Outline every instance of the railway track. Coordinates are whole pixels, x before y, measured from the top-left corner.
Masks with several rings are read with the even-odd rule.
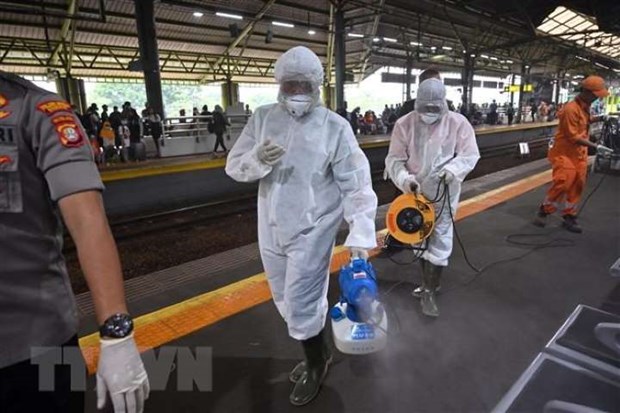
[[[112,220],[111,226],[121,257],[125,278],[135,277],[252,243],[257,241],[256,224],[256,194],[251,194],[170,210]],[[529,159],[522,159],[517,156],[515,147],[496,149],[482,152],[482,159],[467,179],[471,179],[547,156],[546,141],[530,145],[531,154]],[[74,245],[71,238],[66,236],[64,252],[74,291],[79,292],[86,291],[86,286],[82,275]],[[400,193],[391,183],[383,180],[383,170],[372,171],[373,186],[381,205],[389,202]]]

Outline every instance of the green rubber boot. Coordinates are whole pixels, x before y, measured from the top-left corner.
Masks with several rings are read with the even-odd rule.
[[[289,398],[291,403],[296,406],[302,406],[309,403],[318,395],[321,385],[327,373],[331,359],[330,355],[326,352],[327,347],[324,341],[324,329],[316,336],[306,340],[302,340],[302,344],[306,358],[305,362],[306,368],[296,382],[293,390]],[[291,374],[298,369],[298,364]]]

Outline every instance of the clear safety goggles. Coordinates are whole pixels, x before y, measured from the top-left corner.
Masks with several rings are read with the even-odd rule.
[[[423,105],[419,108],[418,112],[422,113],[435,114],[439,114],[443,111],[441,105],[435,104],[425,104],[427,105]]]
[[[280,87],[280,91],[283,95],[287,96],[302,95],[309,95],[314,92],[314,88],[311,82],[307,81],[293,80],[289,80],[281,83]]]

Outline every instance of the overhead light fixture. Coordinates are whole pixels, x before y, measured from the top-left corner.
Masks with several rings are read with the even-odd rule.
[[[499,59],[496,57],[492,56],[491,55],[490,60],[496,61]]]
[[[359,38],[363,38],[364,36],[363,34],[355,33],[348,33],[347,35],[350,37]]]
[[[481,53],[480,57],[487,59],[489,58],[489,56],[482,54]]]
[[[616,73],[620,73],[620,69],[613,69]]]
[[[574,75],[573,78],[576,79],[580,79],[584,77],[583,75]]]
[[[583,57],[576,55],[575,57],[580,60],[584,61],[588,61],[590,60]]]
[[[462,53],[465,54],[468,52],[465,50],[463,50]]]
[[[393,43],[397,42],[397,39],[394,38],[384,37],[383,38],[384,41]]]
[[[193,12],[193,16],[196,17],[203,17],[204,14],[201,12],[195,11],[197,12]]]
[[[423,46],[423,44],[422,43],[414,42],[413,41],[409,43],[411,44],[409,45],[418,46]]]
[[[597,62],[595,62],[595,65],[602,68],[609,70],[611,69],[608,66],[601,64]]]
[[[439,55],[432,56],[431,59],[434,60],[438,60],[443,58],[447,56],[443,54],[437,54]]]
[[[476,56],[476,54],[470,54],[470,57],[475,58]]]
[[[243,16],[234,14],[219,12],[215,12],[216,16],[227,18],[229,18],[239,20],[243,20]]]
[[[452,47],[446,46],[442,46],[442,49],[445,50],[452,50]]]
[[[293,28],[295,27],[294,24],[282,22],[276,21],[272,21],[272,24],[276,26],[284,27],[289,28]]]
[[[316,31],[311,29],[309,31],[308,29],[308,34],[311,35],[315,35],[316,33]]]
[[[373,42],[377,43],[381,41],[381,39],[377,37],[375,37],[374,39],[373,37]]]
[[[511,64],[513,64],[513,61],[511,60],[506,60],[506,63]]]
[[[525,69],[527,69],[531,67],[529,65],[525,65]]]

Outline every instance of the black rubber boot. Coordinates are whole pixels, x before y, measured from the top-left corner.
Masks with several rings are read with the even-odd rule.
[[[322,383],[327,373],[330,362],[330,356],[326,351],[327,347],[324,340],[324,329],[316,336],[306,340],[301,340],[306,358],[306,369],[301,375],[297,381],[289,399],[292,404],[296,406],[301,406],[307,404],[315,398],[319,392]]]
[[[289,374],[289,381],[292,383],[297,383],[302,376],[307,370],[307,363],[305,359],[299,362]],[[323,343],[325,347],[325,354],[327,354],[327,360],[330,365],[334,357],[333,356],[330,349],[325,340]]]
[[[547,222],[547,218],[548,214],[544,211],[542,206],[541,206],[534,219],[532,223],[536,226],[541,227],[545,227]]]
[[[439,317],[439,311],[436,299],[436,293],[439,287],[440,277],[444,267],[434,265],[430,262],[426,262],[423,273],[424,277],[424,282],[425,288],[421,295],[421,305],[423,314],[432,317]]]
[[[412,295],[417,298],[421,298],[422,294],[425,289],[425,280],[426,276],[424,275],[426,272],[427,261],[421,258],[420,257],[420,262],[422,270],[423,275],[423,279],[422,284],[417,287],[412,291]]]
[[[577,233],[582,233],[582,229],[577,222],[577,220],[575,216],[571,215],[564,215],[563,218],[563,222],[562,226],[570,232]]]

